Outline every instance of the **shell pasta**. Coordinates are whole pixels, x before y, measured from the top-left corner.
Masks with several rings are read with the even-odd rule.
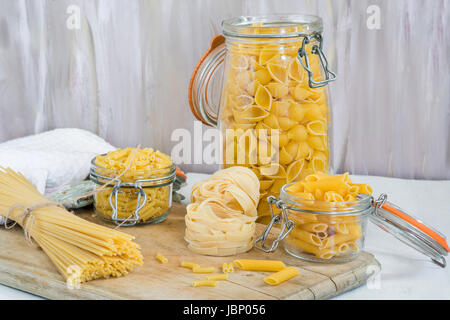
[[[297,59],[297,51],[302,46],[301,38],[274,45],[261,42],[230,44],[228,49],[228,67],[226,68],[224,89],[222,94],[220,119],[224,136],[224,167],[237,165],[248,167],[259,177],[261,198],[271,195],[278,197],[282,186],[287,183],[300,180],[312,173],[319,171],[326,171],[329,165],[328,144],[328,114],[329,109],[324,88],[310,88],[307,73]],[[310,65],[314,75],[314,80],[321,80],[320,63],[317,55],[310,54]],[[269,208],[266,201],[261,201],[258,207],[258,214],[261,222],[266,222],[270,215]],[[268,28],[254,28],[251,32],[262,33],[270,32]],[[307,45],[307,52],[311,53],[311,47]],[[300,32],[302,27],[292,27]]]

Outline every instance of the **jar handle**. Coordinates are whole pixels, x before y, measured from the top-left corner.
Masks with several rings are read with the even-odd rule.
[[[310,88],[317,88],[322,87],[328,84],[328,83],[336,80],[336,74],[328,69],[328,62],[322,50],[323,43],[323,39],[321,34],[315,34],[311,36],[306,36],[303,38],[302,47],[298,51],[297,57],[303,68],[307,71],[308,75],[309,84]],[[306,45],[310,43],[312,39],[316,39],[319,44],[315,44],[312,48],[311,53],[319,55],[320,62],[325,74],[325,79],[321,81],[314,81],[313,77],[314,77],[313,73],[310,67],[308,55],[306,51]],[[303,56],[305,61],[302,60]]]
[[[189,86],[189,102],[191,110],[195,117],[206,125],[211,126],[217,126],[218,112],[219,109],[217,105],[213,106],[208,98],[208,90],[211,79],[220,65],[225,61],[225,55],[226,51],[225,42],[225,37],[222,35],[216,35],[212,40],[209,48],[200,59],[192,74]]]
[[[264,230],[261,236],[255,240],[254,247],[267,253],[273,252],[278,248],[279,242],[283,240],[290,232],[294,227],[295,224],[294,221],[288,219],[288,216],[286,211],[287,207],[283,203],[282,201],[273,196],[266,197],[270,207],[270,211],[272,219],[271,220]],[[265,242],[274,224],[280,224],[283,219],[283,225],[281,229],[280,233],[276,239],[272,243],[271,247],[269,248],[265,246]],[[278,214],[274,216],[272,206],[275,204],[282,211]],[[258,243],[262,243],[259,246]]]

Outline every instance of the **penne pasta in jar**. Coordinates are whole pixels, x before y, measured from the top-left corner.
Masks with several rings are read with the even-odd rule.
[[[293,256],[310,261],[330,262],[332,263],[349,261],[355,259],[364,245],[364,232],[368,217],[372,210],[372,197],[368,194],[355,194],[355,201],[344,201],[347,196],[359,190],[360,185],[353,184],[348,174],[338,175],[330,175],[319,172],[306,177],[301,181],[288,184],[282,187],[279,199],[268,199],[272,201],[281,201],[284,207],[283,213],[287,219],[283,221],[289,230],[283,237],[283,244],[286,251]],[[371,190],[370,186],[364,185],[364,192]]]
[[[366,225],[369,220],[376,225],[411,247],[431,258],[432,262],[445,269],[446,263],[445,257],[450,251],[445,235],[415,218],[407,212],[394,204],[387,201],[387,194],[382,194],[375,200],[372,196],[372,189],[369,185],[353,183],[348,174],[333,175],[320,172],[316,172],[299,181],[284,185],[279,198],[271,196],[267,199],[268,208],[276,206],[281,212],[274,214],[265,229],[255,241],[254,247],[268,253],[275,251],[281,242],[289,254],[295,257],[314,262],[335,263],[346,262],[356,259],[364,247],[364,242]],[[272,227],[276,222],[281,222],[282,226],[276,239],[267,242]],[[275,274],[265,279],[270,284],[278,284],[282,276]]]

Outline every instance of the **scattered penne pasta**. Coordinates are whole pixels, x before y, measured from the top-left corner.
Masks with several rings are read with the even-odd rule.
[[[182,261],[181,264],[182,267],[192,269],[195,267],[198,267],[199,265],[193,262],[186,261]]]
[[[264,278],[265,282],[271,285],[277,285],[294,277],[299,274],[299,270],[297,268],[293,267],[288,267],[283,269]]]
[[[160,261],[160,262],[164,264],[168,262],[168,259],[163,255],[161,253],[157,253],[155,257],[156,257],[156,259]]]
[[[241,259],[239,260],[235,260],[234,262],[240,269],[248,271],[279,271],[285,268],[285,264],[281,261],[271,260],[255,260]]]
[[[204,286],[215,287],[217,286],[217,282],[212,280],[197,280],[192,283],[193,288],[194,287],[200,287]]]
[[[193,266],[192,271],[195,273],[213,273],[215,270],[215,268],[211,266],[212,267],[207,267]]]
[[[234,266],[233,262],[229,262],[231,263],[223,263],[222,270],[225,273],[230,273],[234,272]]]

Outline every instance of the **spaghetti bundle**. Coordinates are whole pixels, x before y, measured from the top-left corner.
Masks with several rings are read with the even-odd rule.
[[[231,167],[219,171],[209,178],[196,184],[191,192],[191,203],[187,208],[187,213],[185,217],[186,227],[185,236],[189,249],[200,254],[220,256],[233,255],[251,250],[253,244],[255,229],[255,221],[257,217],[257,207],[259,199],[259,182],[257,177],[250,169],[243,167]]]
[[[6,169],[0,167],[0,216],[7,218],[22,226],[28,239],[33,239],[41,247],[65,278],[76,283],[89,281],[100,278],[117,277],[124,276],[136,265],[143,265],[143,260],[139,245],[133,242],[134,237],[124,233],[89,222],[76,216],[57,204],[51,202],[38,192],[30,182],[25,179],[23,175],[8,168]]]

